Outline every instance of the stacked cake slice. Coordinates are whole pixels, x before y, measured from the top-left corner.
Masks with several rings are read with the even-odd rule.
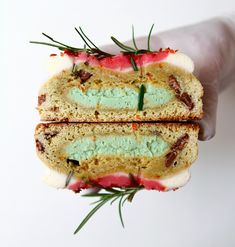
[[[193,61],[185,55],[170,49],[154,52],[146,52],[135,55],[127,54],[99,57],[82,51],[76,52],[66,51],[59,54],[51,54],[50,60],[51,78],[41,87],[38,99],[38,109],[42,121],[46,122],[38,125],[35,134],[37,152],[40,158],[48,167],[44,180],[49,184],[58,188],[68,188],[77,192],[84,188],[99,187],[105,188],[142,186],[148,189],[153,189],[164,191],[177,188],[185,184],[190,178],[188,169],[197,157],[197,143],[199,126],[188,121],[201,119],[203,114],[202,107],[202,100],[203,90],[201,84],[193,75]]]

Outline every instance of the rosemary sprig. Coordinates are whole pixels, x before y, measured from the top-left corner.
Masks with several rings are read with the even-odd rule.
[[[150,53],[151,51],[150,43],[151,39],[151,35],[154,25],[153,23],[152,25],[149,32],[148,37],[147,48]]]
[[[102,206],[108,202],[110,202],[111,205],[114,201],[119,200],[118,205],[118,210],[121,223],[124,228],[124,223],[122,213],[122,208],[124,204],[127,200],[131,202],[135,194],[139,191],[143,189],[143,187],[141,186],[136,186],[138,187],[118,188],[101,188],[103,189],[97,193],[86,194],[82,196],[87,197],[97,197],[100,199],[96,201],[92,204],[97,204],[86,216],[79,225],[74,232],[74,234],[78,233],[82,228],[88,221]],[[104,190],[104,192],[100,192],[103,190]]]
[[[82,51],[83,49],[70,46],[60,42],[54,39],[48,35],[44,33],[42,33],[42,35],[49,39],[53,42],[55,43],[55,44],[44,42],[34,41],[30,41],[30,43],[37,44],[45,45],[55,47],[59,49],[60,50],[69,50],[73,52]],[[57,44],[59,45],[54,45]]]
[[[81,32],[86,39],[98,50],[100,50],[88,37],[84,32],[80,26],[79,27],[79,28]]]
[[[144,99],[144,95],[146,92],[146,87],[142,84],[140,88],[139,96],[138,105],[138,111],[142,111],[143,109]]]
[[[134,46],[137,51],[138,49],[138,48],[136,44],[134,31],[134,27],[132,24],[132,41]]]
[[[111,36],[112,41],[119,47],[123,50],[120,51],[125,54],[134,54],[132,55],[142,54],[147,52],[151,52],[150,44],[152,31],[154,26],[154,24],[152,24],[152,25],[149,32],[147,42],[147,50],[143,49],[138,49],[137,45],[136,44],[134,31],[134,27],[132,24],[132,42],[134,46],[135,47],[128,46],[124,44],[115,38],[116,37]]]
[[[72,47],[60,42],[55,40],[51,37],[48,35],[44,33],[41,34],[43,35],[47,38],[51,40],[53,42],[63,46],[69,49],[77,49],[79,48]]]
[[[128,46],[124,44],[115,38],[116,37],[111,36],[112,41],[119,47],[123,50],[120,51],[125,54],[131,55],[130,59],[132,66],[134,70],[134,71],[138,71],[138,68],[134,59],[133,56],[138,54],[142,54],[147,52],[151,52],[150,44],[152,31],[154,26],[154,24],[152,24],[152,25],[149,32],[148,36],[147,45],[147,50],[143,49],[138,49],[135,39],[134,28],[133,24],[132,27],[132,42],[134,47]]]
[[[52,43],[36,41],[30,41],[30,43],[37,44],[45,45],[55,47],[59,49],[64,51],[67,50],[74,53],[77,52],[85,52],[89,54],[91,54],[95,56],[99,59],[111,56],[115,56],[114,55],[103,51],[97,46],[94,43],[85,33],[81,27],[79,26],[78,30],[75,26],[76,33],[77,32],[84,43],[84,47],[83,48],[70,46],[61,42],[56,40],[50,36],[44,33],[42,33],[45,37],[52,41]],[[135,47],[128,46],[124,44],[117,39],[115,37],[111,36],[112,41],[119,47],[120,47],[123,54],[130,55],[130,60],[134,71],[138,71],[138,68],[135,61],[133,57],[138,54],[142,54],[144,53],[151,52],[150,47],[150,41],[152,32],[154,25],[155,24],[153,24],[150,29],[148,36],[148,41],[147,43],[148,49],[138,49],[135,39],[134,28],[133,24],[132,27],[132,38],[133,46]]]
[[[134,71],[138,71],[138,68],[136,63],[133,57],[130,57],[130,60]]]
[[[133,48],[129,46],[125,45],[115,38],[116,37],[111,36],[112,41],[118,46],[125,51],[129,52],[130,53],[136,53],[136,50]]]
[[[34,41],[30,41],[30,43],[34,44],[38,44],[50,46],[58,48],[60,50],[64,50],[67,49],[63,46],[61,46],[49,43],[45,42]]]
[[[99,57],[100,58],[105,57],[112,56],[112,55],[103,51],[91,41],[88,37],[84,32],[80,26],[79,27],[79,31],[75,26],[75,29],[76,31],[84,42],[85,44],[85,46],[89,47],[89,50],[86,49],[86,52],[87,50],[89,54],[90,53]]]
[[[46,38],[50,39],[53,43],[44,42],[36,41],[30,41],[30,43],[37,44],[45,45],[55,47],[59,49],[60,50],[68,50],[72,52],[80,52],[84,51],[97,57],[98,58],[102,58],[114,55],[107,53],[103,51],[94,44],[88,37],[84,32],[81,27],[79,27],[79,31],[76,27],[75,29],[83,41],[84,43],[84,47],[82,48],[73,47],[65,44],[56,40],[50,36],[44,33],[42,33]]]

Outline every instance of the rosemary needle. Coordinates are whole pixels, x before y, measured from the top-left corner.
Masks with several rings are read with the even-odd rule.
[[[138,68],[135,61],[133,57],[130,57],[130,60],[134,71],[138,71]]]
[[[148,37],[148,43],[147,44],[148,48],[147,48],[150,53],[151,49],[150,44],[152,29],[153,31],[154,24],[152,24],[152,25],[149,32]]]
[[[105,204],[110,201],[111,201],[111,205],[114,201],[119,200],[118,205],[118,210],[121,223],[124,228],[124,223],[122,213],[122,208],[124,204],[127,200],[131,202],[130,198],[132,198],[133,200],[134,195],[139,191],[143,189],[143,187],[141,186],[136,186],[138,187],[118,188],[106,188],[108,189],[103,188],[104,191],[105,189],[105,193],[101,192],[82,195],[85,197],[100,197],[100,199],[91,204],[96,204],[96,205],[86,216],[79,225],[74,232],[74,234],[78,233],[82,228],[95,213]]]
[[[96,212],[100,208],[109,200],[107,199],[102,201],[100,202],[102,203],[100,203],[91,210],[88,214],[83,220],[74,232],[74,234],[78,233],[81,229],[87,222]]]
[[[123,207],[122,202],[124,195],[122,195],[119,201],[119,215],[123,229],[124,227],[124,223],[122,215],[122,205]]]
[[[144,85],[142,84],[140,88],[139,96],[138,107],[138,111],[142,111],[143,110],[144,98],[144,94],[146,93],[146,89]]]
[[[111,36],[112,41],[118,46],[122,49],[128,52],[136,53],[136,50],[133,48],[126,45],[125,45],[116,39],[115,37]]]
[[[134,31],[134,27],[132,24],[132,41],[134,46],[137,51],[138,49],[138,48],[136,44]]]
[[[100,50],[88,37],[84,32],[80,26],[79,27],[79,28],[81,32],[86,39],[98,50]]]

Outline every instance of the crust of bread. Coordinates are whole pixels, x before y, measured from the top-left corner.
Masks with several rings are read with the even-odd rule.
[[[39,158],[50,168],[62,173],[68,174],[73,170],[75,178],[87,180],[94,179],[115,172],[122,172],[134,174],[141,173],[145,178],[154,179],[167,177],[177,173],[182,170],[187,169],[197,158],[198,152],[198,148],[197,144],[199,128],[198,124],[184,123],[134,123],[120,123],[46,123],[42,123],[37,125],[35,132],[36,147]],[[103,156],[96,157],[80,162],[79,166],[68,163],[66,155],[63,151],[65,146],[85,136],[92,136],[113,135],[131,135],[135,136],[148,135],[158,135],[171,146],[185,133],[190,136],[186,145],[176,158],[173,165],[166,167],[165,162],[165,154],[156,158],[141,157]]]

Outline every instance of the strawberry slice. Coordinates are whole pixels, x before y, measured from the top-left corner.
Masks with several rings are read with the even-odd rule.
[[[141,59],[142,64],[144,65],[150,63],[160,62],[160,61],[165,59],[168,56],[169,52],[165,51],[161,51],[163,52],[158,52],[150,53],[142,54]]]
[[[129,176],[124,174],[120,174],[116,173],[118,174],[112,174],[101,177],[90,181],[92,183],[88,184],[81,180],[74,183],[68,186],[68,189],[78,192],[82,189],[86,189],[88,188],[95,187],[95,185],[100,186],[104,188],[119,187],[135,187],[137,183],[138,184],[143,186],[148,190],[152,190],[165,191],[166,189],[160,182],[156,180],[146,179],[142,177],[138,177],[136,176],[134,177],[135,181]],[[94,183],[94,186],[90,185]]]
[[[93,55],[88,54],[84,52],[77,52],[73,53],[69,51],[65,51],[64,54],[66,54],[69,56],[73,57],[75,63],[80,60],[85,62],[86,61],[90,64],[94,66],[99,66],[110,69],[114,70],[118,70],[122,71],[127,69],[132,68],[131,58],[134,60],[138,68],[139,68],[146,64],[152,63],[159,62],[163,60],[167,57],[170,52],[171,51],[165,50],[163,51],[155,52],[151,52],[142,54],[132,55],[127,55],[121,54],[113,56],[102,58],[104,59],[98,59]]]

